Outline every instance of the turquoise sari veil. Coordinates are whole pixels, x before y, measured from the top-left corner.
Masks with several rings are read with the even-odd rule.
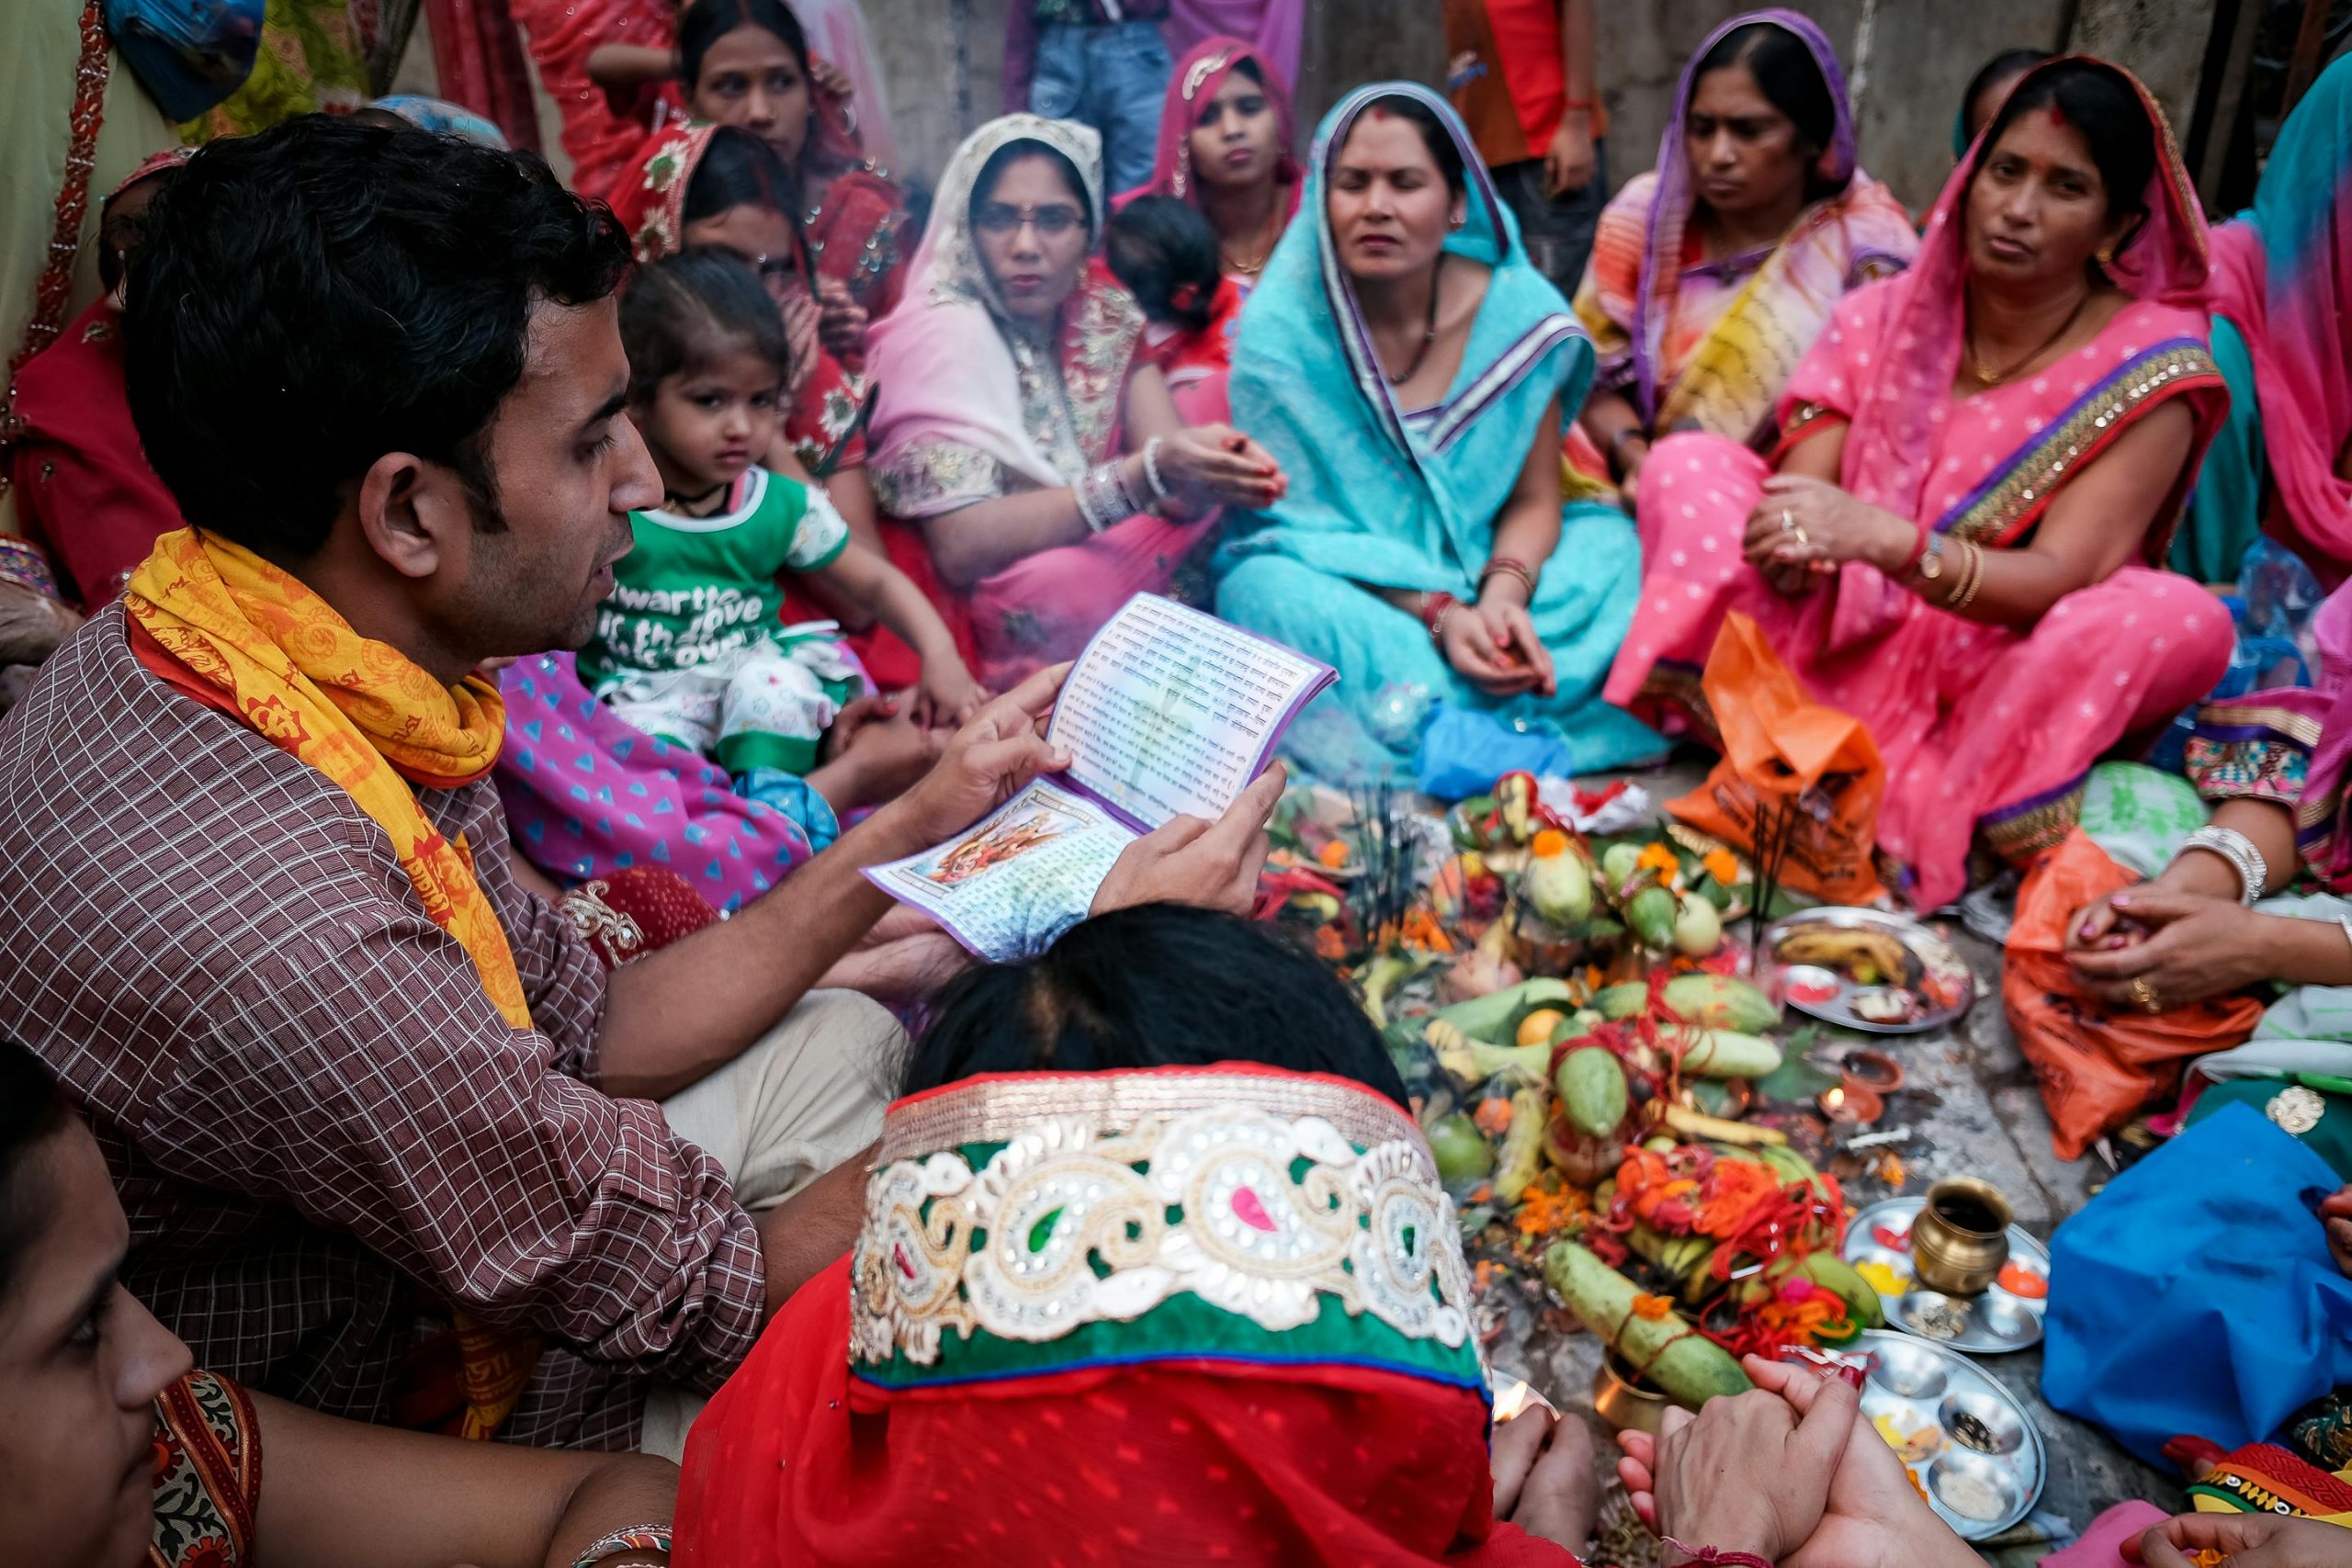
[[[1385,82],[1356,89],[1327,115],[1315,140],[1299,210],[1241,313],[1229,386],[1233,423],[1272,454],[1289,480],[1285,498],[1266,513],[1228,513],[1216,561],[1219,615],[1334,663],[1342,679],[1329,702],[1353,716],[1369,743],[1355,761],[1394,765],[1419,750],[1423,785],[1450,762],[1475,773],[1513,737],[1545,736],[1566,746],[1547,758],[1558,769],[1600,770],[1658,752],[1657,737],[1597,694],[1630,621],[1639,585],[1639,548],[1631,521],[1614,508],[1588,502],[1564,507],[1562,541],[1542,570],[1530,615],[1557,670],[1558,694],[1495,699],[1463,680],[1437,656],[1419,623],[1366,589],[1443,592],[1470,602],[1491,550],[1495,522],[1517,485],[1547,408],[1556,400],[1563,423],[1577,414],[1594,373],[1595,351],[1558,290],[1529,262],[1515,225],[1451,105],[1419,85]],[[1446,241],[1447,253],[1486,265],[1491,276],[1455,378],[1433,408],[1403,409],[1382,372],[1332,235],[1325,197],[1337,156],[1358,116],[1378,98],[1406,96],[1430,108],[1453,140],[1465,170],[1465,223]],[[1441,743],[1465,756],[1431,757]],[[1322,772],[1329,756],[1301,759]]]
[[[1526,258],[1517,230],[1449,104],[1418,85],[1392,83],[1360,87],[1331,110],[1317,131],[1298,216],[1283,237],[1242,313],[1229,384],[1234,423],[1273,454],[1289,479],[1288,494],[1273,513],[1227,515],[1228,551],[1280,550],[1315,567],[1375,586],[1471,593],[1495,516],[1517,481],[1537,419],[1555,395],[1566,419],[1580,406],[1594,371],[1594,350],[1558,291]],[[1408,423],[1379,367],[1331,236],[1325,197],[1332,164],[1358,114],[1375,98],[1409,96],[1435,110],[1461,148],[1468,187],[1465,226],[1448,239],[1447,252],[1486,264],[1493,272],[1459,370],[1434,420]]]

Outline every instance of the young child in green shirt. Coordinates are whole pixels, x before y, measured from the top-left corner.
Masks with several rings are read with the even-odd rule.
[[[664,507],[632,514],[636,547],[616,566],[616,584],[577,664],[584,684],[638,728],[700,752],[739,775],[767,768],[804,775],[817,767],[826,729],[864,684],[827,622],[785,626],[779,574],[787,570],[822,582],[836,601],[859,604],[922,656],[922,681],[910,701],[919,722],[950,727],[967,720],[988,696],[961,660],[948,628],[915,584],[880,555],[859,545],[822,491],[760,466],[780,430],[792,356],[776,308],[750,265],[729,250],[693,250],[645,265],[620,301],[620,328],[631,367],[630,414],[664,481]]]

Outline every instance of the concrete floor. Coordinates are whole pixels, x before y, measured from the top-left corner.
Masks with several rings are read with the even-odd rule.
[[[1969,1014],[1949,1030],[1892,1041],[1824,1028],[1821,1043],[1867,1038],[1905,1063],[1906,1086],[1888,1098],[1888,1113],[1870,1132],[1910,1126],[1914,1136],[1897,1148],[1905,1177],[1896,1188],[1860,1175],[1846,1183],[1853,1209],[1898,1194],[1918,1193],[1942,1177],[1966,1175],[1988,1180],[2010,1198],[2018,1223],[2041,1238],[2083,1205],[2109,1174],[2097,1155],[2066,1163],[2053,1154],[2049,1116],[2004,1015],[1999,990],[2000,950],[1949,919],[1941,922],[1968,957],[1978,980],[1978,998]],[[2179,1478],[2141,1463],[2097,1428],[2051,1409],[2040,1394],[2041,1349],[1979,1359],[1979,1363],[2016,1395],[2040,1430],[2047,1451],[2050,1475],[2037,1510],[2079,1530],[2109,1505],[2137,1497],[2174,1510],[2185,1501]],[[1561,1408],[1589,1412],[1600,1347],[1592,1335],[1559,1327],[1560,1314],[1547,1313],[1534,1297],[1512,1292],[1488,1308],[1503,1326],[1490,1351],[1498,1367],[1529,1381]],[[1698,782],[1697,773],[1679,768],[1640,780],[1658,800],[1671,799]],[[1997,1540],[1980,1549],[1986,1561],[2015,1568],[2035,1562],[2048,1548],[2039,1543],[2003,1550]],[[1628,1553],[1623,1568],[1642,1568]]]

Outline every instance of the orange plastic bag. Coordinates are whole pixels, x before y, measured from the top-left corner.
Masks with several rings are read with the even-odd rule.
[[[1885,771],[1868,728],[1849,715],[1812,703],[1751,618],[1736,613],[1726,615],[1701,681],[1723,742],[1724,755],[1702,788],[1668,805],[1669,813],[1695,829],[1755,852],[1759,806],[1768,814],[1793,803],[1795,817],[1779,874],[1780,883],[1832,903],[1867,904],[1883,896],[1872,862],[1876,821],[1885,784]]]
[[[2066,922],[2087,903],[2137,881],[2078,829],[2023,879],[2005,953],[2003,994],[2006,1011],[2021,1050],[2033,1068],[2052,1119],[2056,1154],[2071,1160],[2153,1101],[2177,1089],[2188,1059],[2240,1045],[2250,1036],[2265,1009],[2248,997],[2217,998],[2153,1015],[2131,1010],[2112,1012],[2080,989],[2064,957]]]

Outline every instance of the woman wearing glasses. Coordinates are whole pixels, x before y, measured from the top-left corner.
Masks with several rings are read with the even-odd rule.
[[[876,390],[870,436],[875,492],[888,516],[919,525],[940,578],[967,607],[982,683],[1001,690],[1037,667],[1071,657],[1134,592],[1164,592],[1221,505],[1264,507],[1281,495],[1285,482],[1274,460],[1248,438],[1222,425],[1183,427],[1158,370],[1136,360],[1143,318],[1128,294],[1088,270],[1103,212],[1099,137],[1084,126],[1015,114],[986,125],[961,146],[945,171],[904,305],[871,330],[868,368]]]

